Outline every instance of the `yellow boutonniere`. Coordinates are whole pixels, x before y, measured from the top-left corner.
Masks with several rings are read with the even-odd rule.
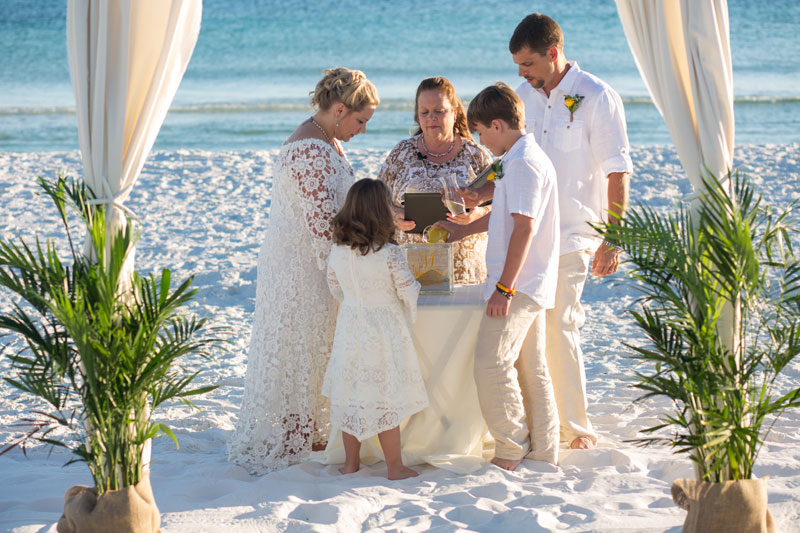
[[[492,172],[486,177],[487,181],[493,181],[496,179],[501,179],[504,174],[501,160],[497,160],[491,163]]]
[[[565,94],[564,99],[565,105],[570,112],[570,122],[574,121],[573,120],[573,116],[574,112],[578,110],[584,97],[577,94],[573,95]]]

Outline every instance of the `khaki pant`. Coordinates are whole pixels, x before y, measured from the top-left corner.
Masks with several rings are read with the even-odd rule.
[[[495,456],[502,459],[517,460],[527,457],[557,464],[559,438],[558,415],[545,355],[545,318],[543,309],[527,296],[520,293],[512,298],[508,316],[490,318],[484,314],[479,330],[475,353],[474,373],[482,414],[495,441]]]
[[[580,436],[588,436],[596,443],[597,437],[587,416],[586,380],[579,331],[585,321],[585,314],[580,301],[587,274],[591,254],[585,250],[562,255],[559,259],[559,269],[555,307],[546,311],[546,353],[547,363],[552,380],[559,413],[561,437],[568,443]]]

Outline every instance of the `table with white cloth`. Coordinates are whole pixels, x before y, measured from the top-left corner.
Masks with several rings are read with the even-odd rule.
[[[400,424],[404,464],[411,465],[426,463],[458,473],[467,473],[477,470],[485,460],[484,449],[491,458],[493,443],[481,414],[473,374],[473,360],[479,325],[486,306],[482,298],[483,285],[456,286],[453,294],[421,294],[418,303],[418,315],[412,333],[430,403],[429,407],[413,415]],[[344,463],[345,458],[341,432],[337,430],[331,436],[326,450],[312,454],[312,459],[328,464]],[[370,464],[384,459],[376,436],[362,442],[361,457],[363,463]]]

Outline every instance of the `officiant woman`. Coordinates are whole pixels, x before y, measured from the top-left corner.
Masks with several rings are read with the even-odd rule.
[[[414,115],[414,120],[418,127],[412,137],[397,144],[387,157],[379,172],[378,178],[384,181],[392,192],[398,230],[395,236],[398,244],[422,242],[423,238],[420,233],[405,233],[416,225],[403,217],[403,197],[407,188],[428,192],[440,191],[442,187],[437,177],[444,177],[455,172],[460,185],[465,186],[470,182],[469,167],[476,176],[492,161],[490,155],[474,141],[467,124],[465,109],[449,80],[442,77],[425,78],[417,88]],[[462,284],[475,284],[484,282],[486,274],[485,264],[486,234],[482,233],[466,238],[454,244],[454,282]],[[485,215],[489,207],[478,207],[469,213],[469,222]]]
[[[316,113],[300,124],[282,147],[274,163],[272,199],[265,239],[259,254],[255,309],[242,407],[234,435],[229,445],[229,458],[254,473],[264,473],[304,461],[312,449],[322,449],[327,442],[330,422],[328,400],[319,393],[330,356],[336,321],[336,307],[326,281],[326,263],[332,244],[332,219],[343,203],[354,178],[353,170],[344,154],[341,143],[364,131],[379,102],[377,90],[361,71],[337,68],[325,70],[310,99]]]

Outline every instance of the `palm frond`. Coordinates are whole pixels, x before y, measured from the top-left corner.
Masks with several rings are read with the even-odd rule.
[[[674,401],[674,414],[660,417],[660,423],[642,431],[648,435],[674,428],[671,436],[651,436],[633,441],[642,446],[668,442],[678,453],[687,453],[698,466],[701,476],[710,482],[751,477],[752,468],[769,427],[763,427],[764,421],[800,404],[800,387],[775,397],[773,389],[776,377],[800,352],[800,263],[793,251],[790,237],[799,230],[793,206],[780,212],[765,203],[742,174],[729,175],[727,190],[711,174],[704,177],[704,193],[695,206],[677,204],[672,214],[662,215],[647,206],[630,208],[623,224],[600,224],[596,229],[623,249],[630,276],[643,295],[631,315],[646,337],[647,345],[628,343],[634,357],[651,365],[636,371],[634,386],[642,392],[637,402],[661,395]],[[721,331],[723,315],[729,312],[734,316],[730,331]]]

